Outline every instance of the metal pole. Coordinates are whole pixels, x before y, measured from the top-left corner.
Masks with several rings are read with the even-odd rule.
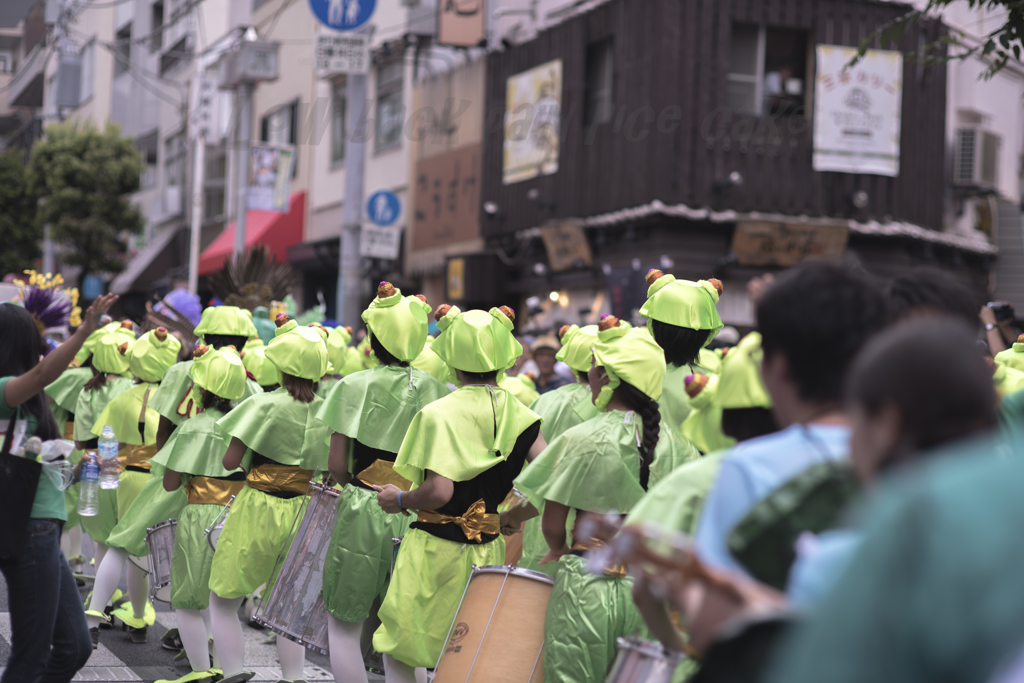
[[[205,137],[201,132],[196,139],[194,151],[193,186],[189,264],[189,278],[188,283],[189,293],[198,294],[198,277],[200,242],[204,203],[205,147]]]
[[[247,188],[249,177],[249,165],[254,84],[250,82],[243,82],[238,86],[237,99],[236,138],[237,144],[235,212],[234,256],[244,255],[246,248],[245,238],[247,202]]]
[[[47,223],[44,227],[43,258],[43,273],[55,273],[55,263],[54,244],[51,238],[51,226]]]
[[[342,230],[340,245],[336,319],[343,325],[358,326],[360,322],[361,306],[360,279],[361,273],[359,250],[364,187],[365,149],[368,131],[357,130],[367,124],[366,99],[367,76],[363,74],[348,74],[346,86],[346,107],[348,114],[345,156],[345,192],[342,217]]]

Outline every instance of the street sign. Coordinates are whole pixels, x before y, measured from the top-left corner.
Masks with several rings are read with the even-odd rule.
[[[369,37],[363,33],[320,33],[315,35],[314,52],[314,59],[315,69],[319,75],[350,74],[368,74],[370,61],[369,48]]]
[[[310,7],[313,13],[320,22],[329,28],[339,31],[348,31],[356,29],[363,25],[371,18],[376,6],[376,0],[309,0]]]
[[[399,257],[401,242],[401,230],[398,228],[367,225],[361,229],[360,244],[360,256],[365,257],[393,260]]]
[[[218,113],[217,108],[219,92],[217,78],[205,76],[197,76],[192,79],[190,96],[192,104],[192,112],[189,118],[189,138],[194,141],[201,135],[209,138],[215,130],[215,117]]]
[[[388,190],[380,190],[371,195],[367,203],[367,215],[370,221],[379,226],[391,226],[397,219],[400,212],[400,202],[397,196],[392,192]]]

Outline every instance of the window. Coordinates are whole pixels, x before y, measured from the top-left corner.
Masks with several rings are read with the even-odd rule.
[[[727,106],[736,112],[759,115],[767,114],[772,115],[801,113],[805,103],[807,68],[807,35],[805,31],[738,23],[732,26],[730,52],[730,65],[727,77]]]
[[[601,124],[611,120],[613,111],[612,97],[613,77],[613,46],[612,37],[587,45],[586,52],[585,77],[585,102],[584,125]]]
[[[13,62],[11,53],[7,52],[0,52],[0,73],[8,73],[13,71]]]
[[[223,219],[225,215],[227,176],[227,149],[225,145],[212,146],[208,145],[206,149],[204,184],[204,221]]]
[[[282,144],[296,145],[298,134],[298,100],[270,112],[261,119],[260,141]],[[297,172],[297,147],[293,154],[293,167],[292,178]]]
[[[344,160],[346,136],[346,82],[334,83],[332,95],[331,142],[331,164],[338,164]]]
[[[185,167],[187,160],[187,146],[184,131],[166,139],[164,153],[164,212],[166,216],[179,215],[183,210]]]
[[[403,78],[404,62],[399,59],[378,66],[377,76],[376,131],[376,150],[380,151],[400,144],[400,139],[404,122],[403,87]]]
[[[140,189],[147,189],[155,186],[157,182],[157,175],[158,153],[159,138],[158,131],[154,130],[153,132],[136,138],[135,143],[141,154],[143,159],[144,167],[140,177]]]
[[[131,56],[130,50],[132,33],[130,22],[115,33],[114,74],[115,78],[128,70]]]
[[[164,21],[164,5],[162,0],[151,5],[151,21],[150,25],[151,35],[149,47],[150,53],[156,52],[162,49],[163,45],[163,33],[162,29]]]
[[[80,55],[81,61],[80,103],[84,103],[92,97],[94,91],[95,69],[95,41],[93,41],[82,48]]]

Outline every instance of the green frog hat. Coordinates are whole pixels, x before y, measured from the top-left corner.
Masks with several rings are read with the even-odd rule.
[[[997,364],[1006,366],[1019,371],[1024,371],[1024,333],[1017,338],[1017,339],[1010,349],[1007,349],[995,355],[994,360]]]
[[[722,409],[763,408],[772,408],[772,403],[761,378],[761,366],[763,358],[763,351],[761,345],[761,335],[757,332],[751,332],[726,354],[723,359],[720,384],[718,388],[718,398]]]
[[[267,346],[257,346],[243,351],[240,355],[245,368],[252,376],[257,383],[264,387],[278,384],[279,380],[277,368],[266,356]]]
[[[266,347],[265,355],[277,368],[279,372],[305,379],[319,381],[327,371],[329,364],[327,346],[320,332],[309,327],[301,327],[285,314],[278,314],[276,321],[277,327],[274,340]]]
[[[367,338],[375,337],[388,352],[402,362],[409,363],[416,359],[423,350],[428,332],[431,309],[423,295],[403,297],[401,291],[388,282],[381,282],[378,287],[377,296],[361,316],[367,328]]]
[[[106,334],[118,331],[124,329],[121,322],[113,321],[99,328],[90,334],[80,349],[76,354],[75,359],[79,364],[84,364],[92,354],[95,346],[101,337]],[[123,321],[130,325],[131,321]]]
[[[628,323],[610,315],[604,315],[598,327],[598,337],[593,349],[595,366],[603,367],[609,378],[609,383],[601,389],[594,403],[598,410],[604,411],[620,383],[626,381],[656,402],[661,398],[666,370],[664,351],[654,340],[653,336],[644,329],[631,327]]]
[[[116,331],[103,334],[93,347],[93,368],[100,373],[123,375],[129,370],[129,353],[134,343],[134,339],[130,340],[122,333]]]
[[[663,323],[695,330],[710,330],[705,346],[713,339],[724,326],[719,315],[716,307],[723,290],[723,284],[718,279],[703,280],[696,282],[678,279],[653,268],[647,275],[646,280],[649,287],[647,300],[638,313],[648,319],[648,327],[651,320],[657,320]]]
[[[598,338],[598,325],[589,325],[582,327],[575,325],[568,325],[561,328],[558,333],[561,345],[556,355],[556,359],[566,363],[573,371],[587,373],[591,366],[593,348]]]
[[[202,312],[201,321],[195,329],[195,335],[201,337],[207,334],[234,336],[241,336],[248,340],[259,335],[252,319],[252,315],[249,311],[233,306],[210,306]]]
[[[203,344],[194,354],[195,361],[189,372],[195,384],[219,398],[237,400],[244,396],[246,387],[247,371],[239,352],[231,345],[215,350]]]
[[[332,329],[324,328],[327,334],[325,342],[327,346],[330,365],[332,371],[328,374],[341,374],[346,361],[347,355],[350,350],[348,345],[351,339],[351,328],[337,327]]]
[[[161,327],[143,334],[132,346],[129,354],[129,368],[133,375],[145,383],[156,383],[160,381],[167,369],[176,363],[181,344],[179,340],[167,332],[166,328]]]
[[[515,313],[510,307],[493,308],[489,311],[475,310],[463,312],[457,307],[445,304],[435,310],[435,319],[440,332],[430,348],[450,367],[450,381],[458,386],[455,370],[480,374],[503,371],[512,367],[523,351],[522,346],[513,336]]]

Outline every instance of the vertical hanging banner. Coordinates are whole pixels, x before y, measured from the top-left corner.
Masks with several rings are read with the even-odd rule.
[[[251,210],[286,212],[290,210],[290,186],[293,170],[294,152],[291,146],[262,144],[251,148],[250,178],[248,183],[247,208]]]
[[[902,53],[894,51],[868,50],[863,58],[853,67],[846,67],[858,52],[855,48],[819,45],[817,49],[817,73],[815,95],[813,167],[815,171],[874,174],[895,177],[899,175],[903,67]]]
[[[503,184],[508,185],[543,175],[550,175],[558,171],[559,157],[560,113],[562,86],[562,60],[556,59],[508,78],[506,88],[506,106],[503,151]]]
[[[485,39],[485,0],[439,0],[438,34],[437,43],[443,45],[461,47],[473,47],[481,45]]]

